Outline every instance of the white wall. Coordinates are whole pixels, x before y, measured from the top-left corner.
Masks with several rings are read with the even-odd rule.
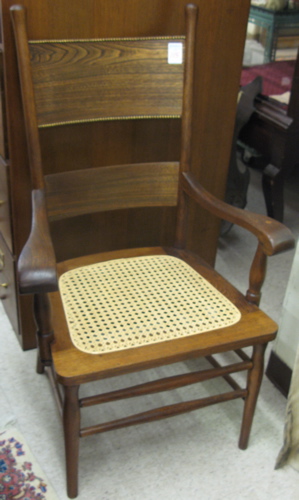
[[[296,354],[299,344],[299,243],[298,241],[294,258],[283,304],[281,321],[280,319],[278,334],[274,345],[273,350],[281,360],[283,360],[292,370],[294,366]]]

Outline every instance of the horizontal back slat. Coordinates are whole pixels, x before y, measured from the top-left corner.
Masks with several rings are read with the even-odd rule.
[[[168,38],[124,39],[109,40],[30,42],[30,53],[39,126],[45,127],[60,124],[102,120],[153,117],[180,117],[182,109],[182,97],[184,65],[180,58],[180,49],[184,49],[184,38]],[[177,51],[177,45],[168,45],[173,43],[180,44]]]
[[[55,174],[45,176],[47,204],[49,219],[54,220],[90,213],[129,208],[159,206],[173,206],[177,205],[179,163],[175,162],[158,163],[151,163],[94,168]]]

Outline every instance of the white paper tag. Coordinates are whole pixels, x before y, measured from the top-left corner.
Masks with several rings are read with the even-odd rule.
[[[182,64],[183,62],[183,44],[180,42],[172,42],[168,43],[168,63],[171,64]]]

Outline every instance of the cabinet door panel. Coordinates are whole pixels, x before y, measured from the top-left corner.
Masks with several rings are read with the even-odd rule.
[[[8,176],[7,178],[8,170],[8,165],[3,161],[0,156],[0,230],[5,240],[8,247],[12,251],[11,220],[10,219],[9,197],[8,190]]]
[[[0,298],[3,304],[5,310],[16,333],[19,333],[18,314],[16,291],[15,280],[14,264],[14,260],[1,234],[0,235]]]

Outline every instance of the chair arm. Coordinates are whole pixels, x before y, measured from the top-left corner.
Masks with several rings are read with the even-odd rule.
[[[56,259],[51,239],[46,209],[45,194],[43,189],[32,190],[32,222],[30,235],[19,257],[17,266],[18,272],[19,289],[21,294],[36,293],[44,293],[57,290],[58,286],[56,270]]]
[[[290,230],[281,223],[269,217],[263,215],[257,214],[234,207],[218,199],[202,187],[192,173],[182,173],[182,187],[187,194],[204,208],[220,218],[247,229],[257,237],[264,253],[268,256],[276,254],[284,251],[293,248],[295,243],[294,238]]]

